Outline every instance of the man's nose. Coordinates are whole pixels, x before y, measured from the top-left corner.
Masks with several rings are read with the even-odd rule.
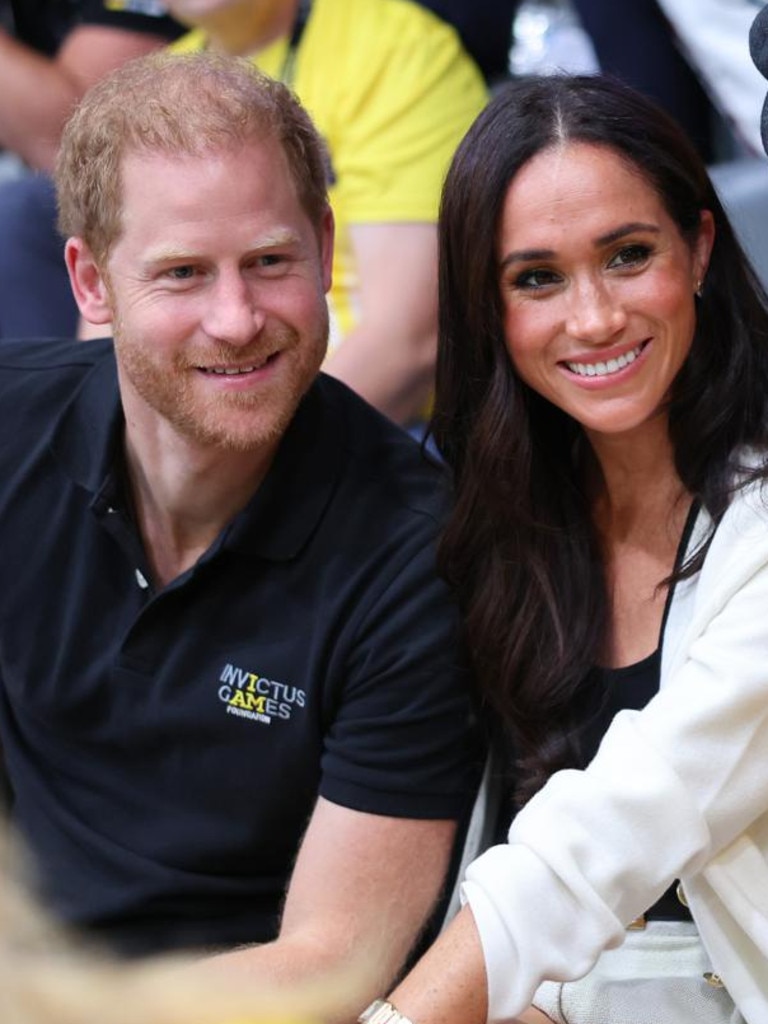
[[[203,328],[208,335],[218,341],[234,345],[245,345],[252,341],[263,327],[264,315],[260,307],[255,289],[246,282],[241,274],[232,272],[220,275],[209,295],[209,303],[203,321]]]

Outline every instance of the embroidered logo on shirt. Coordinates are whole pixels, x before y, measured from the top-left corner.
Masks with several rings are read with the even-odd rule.
[[[306,701],[305,691],[267,678],[227,662],[219,676],[218,698],[226,705],[227,713],[265,724],[270,725],[274,719],[290,720],[296,708],[304,708]]]

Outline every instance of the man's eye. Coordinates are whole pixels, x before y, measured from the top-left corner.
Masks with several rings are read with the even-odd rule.
[[[624,246],[610,259],[608,267],[631,267],[638,266],[646,262],[650,255],[651,251],[649,246],[642,244],[633,244]]]
[[[169,276],[175,280],[187,280],[192,278],[195,273],[195,268],[190,265],[186,265],[170,268],[168,272]]]

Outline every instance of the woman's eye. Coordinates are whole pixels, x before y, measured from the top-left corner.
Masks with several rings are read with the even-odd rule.
[[[544,288],[551,285],[559,283],[561,277],[553,271],[542,268],[536,268],[522,272],[516,277],[514,283],[515,287],[526,290],[536,290]]]
[[[610,259],[608,267],[634,267],[645,263],[650,255],[651,251],[650,246],[639,244],[625,245]]]

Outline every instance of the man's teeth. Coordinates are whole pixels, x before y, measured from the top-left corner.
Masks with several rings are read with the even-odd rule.
[[[604,376],[612,374],[624,368],[635,360],[642,350],[643,346],[639,344],[636,348],[613,359],[591,363],[583,363],[566,361],[566,365],[570,371],[583,376]]]
[[[245,375],[260,369],[269,361],[269,357],[260,363],[245,367],[200,367],[204,372],[219,375]]]
[[[234,368],[212,368],[208,371],[219,375],[237,375],[246,374],[254,371],[257,367],[251,366],[252,367]]]

